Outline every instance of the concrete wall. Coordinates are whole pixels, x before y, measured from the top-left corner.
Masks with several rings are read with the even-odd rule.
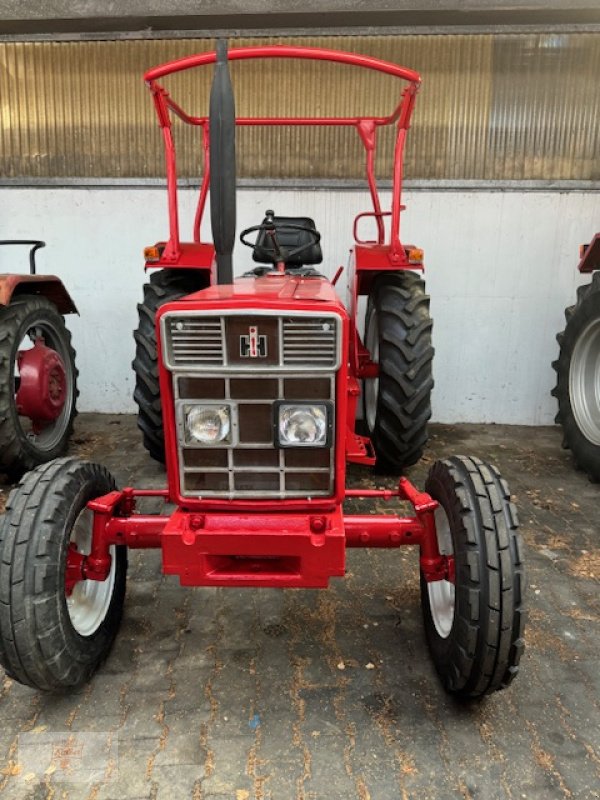
[[[600,192],[514,192],[408,191],[403,222],[403,240],[425,247],[428,286],[434,319],[435,371],[434,419],[438,421],[549,424],[556,413],[549,393],[555,377],[549,364],[558,352],[554,334],[564,326],[563,308],[573,301],[576,285],[584,280],[577,274],[578,246],[597,230],[600,218]],[[0,238],[42,238],[48,247],[39,253],[39,270],[61,275],[77,304],[82,316],[69,320],[78,354],[82,411],[132,412],[133,377],[130,366],[134,350],[132,334],[143,281],[142,247],[166,236],[166,192],[159,188],[0,189],[2,216]],[[324,271],[331,276],[347,259],[354,214],[369,207],[366,196],[359,191],[291,192],[243,189],[238,196],[238,229],[259,222],[266,208],[273,207],[281,214],[303,213],[314,217],[323,235]],[[188,190],[181,192],[183,234],[190,229],[195,193]],[[250,266],[250,252],[240,246],[235,254],[238,274]],[[0,272],[15,269],[15,252],[0,251]],[[22,267],[28,266],[23,252]]]

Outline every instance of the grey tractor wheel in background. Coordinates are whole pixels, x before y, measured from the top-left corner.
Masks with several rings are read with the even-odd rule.
[[[381,274],[375,279],[369,297],[366,315],[364,341],[373,361],[379,364],[378,378],[365,379],[363,391],[365,423],[376,453],[378,468],[397,473],[416,463],[421,456],[428,439],[427,424],[431,414],[431,392],[433,387],[432,364],[434,352],[432,345],[432,322],[429,312],[429,297],[426,293],[423,279],[415,273],[407,271]]]
[[[71,344],[71,336],[54,304],[44,297],[29,295],[20,295],[7,306],[0,308],[0,471],[16,477],[40,464],[62,455],[66,450],[76,414],[77,384],[78,374],[75,363],[75,353]],[[64,370],[64,405],[56,418],[51,421],[37,421],[21,415],[17,407],[16,397],[20,379],[17,353],[33,346],[38,339],[46,346],[55,351],[61,359]]]
[[[426,582],[421,574],[421,595],[426,637],[436,669],[446,689],[459,697],[475,699],[505,687],[515,678],[524,647],[523,634],[525,617],[523,605],[524,577],[517,517],[506,483],[495,468],[477,458],[454,457],[433,463],[424,488],[440,504],[435,513],[438,542],[441,553],[455,556],[455,581]]]
[[[105,581],[80,580],[68,595],[65,577],[69,549],[74,546],[81,554],[90,553],[93,514],[85,508],[88,502],[115,489],[115,481],[102,466],[72,458],[62,458],[43,465],[26,475],[10,496],[0,526],[0,662],[10,677],[24,684],[43,691],[67,691],[84,683],[108,655],[120,624],[124,602],[127,564],[126,547],[111,547],[112,562],[110,572]]]
[[[132,365],[136,376],[134,399],[138,407],[138,426],[142,432],[144,447],[153,458],[161,463],[165,461],[164,433],[159,382],[159,374],[155,320],[158,309],[163,305],[206,287],[209,283],[205,270],[162,270],[152,273],[149,283],[145,284],[143,302],[138,305],[138,326],[134,333],[136,352]]]
[[[565,330],[556,336],[560,347],[559,358],[552,364],[557,374],[557,383],[552,393],[558,401],[558,412],[556,420],[563,428],[563,446],[572,451],[576,467],[586,472],[592,481],[600,482],[600,271],[593,275],[591,283],[578,287],[576,304],[567,308],[565,312],[566,322]]]

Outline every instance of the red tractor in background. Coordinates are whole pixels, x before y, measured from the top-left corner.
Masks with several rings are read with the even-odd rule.
[[[507,686],[516,675],[523,646],[523,569],[516,514],[506,483],[495,468],[476,458],[457,456],[432,464],[423,492],[402,476],[395,490],[346,488],[347,462],[403,471],[423,452],[430,409],[432,345],[429,305],[422,278],[422,250],[401,243],[399,231],[403,148],[420,82],[417,72],[375,58],[336,51],[287,46],[228,48],[220,41],[216,51],[187,57],[150,70],[145,76],[157,112],[166,150],[170,238],[146,249],[146,267],[157,268],[145,290],[136,337],[136,396],[145,445],[153,457],[167,462],[166,489],[119,488],[103,466],[71,458],[59,459],[29,474],[10,497],[0,536],[0,660],[11,677],[44,691],[64,690],[85,682],[106,656],[118,629],[125,596],[127,548],[161,548],[164,573],[178,576],[182,586],[326,587],[331,577],[345,575],[345,548],[419,546],[422,600],[426,635],[436,668],[449,692],[473,699]],[[232,257],[236,223],[235,125],[329,125],[354,127],[364,146],[376,240],[356,242],[350,262],[351,302],[347,310],[330,281],[315,269],[321,261],[320,235],[310,216],[281,217],[268,210],[262,222],[242,232],[241,241],[251,247],[257,267],[234,281]],[[390,112],[385,116],[236,117],[228,63],[273,57],[343,64],[358,77],[361,68],[397,78],[402,91]],[[180,242],[172,115],[202,131],[204,170],[191,243]],[[167,75],[215,64],[208,115],[188,115],[159,82]],[[382,211],[374,173],[377,130],[395,126],[392,208]],[[413,515],[344,513],[343,502],[350,497],[395,500],[412,505]],[[161,514],[142,513],[135,503],[150,495],[176,507]],[[212,242],[201,242],[200,223],[210,187]],[[356,410],[362,391],[368,436],[356,433]],[[369,297],[365,330],[360,333],[356,307],[361,294]]]
[[[563,447],[572,451],[576,467],[586,472],[592,481],[600,483],[600,233],[597,233],[590,244],[581,247],[578,269],[581,274],[593,273],[591,283],[578,287],[576,303],[565,310],[566,324],[565,330],[557,335],[560,350],[559,357],[552,365],[557,373],[557,384],[551,393],[557,398],[559,409],[555,420],[563,427]]]
[[[46,244],[38,240],[0,240],[0,246],[25,245],[30,247],[30,274],[0,274],[0,472],[15,478],[38,465],[56,458],[65,452],[76,412],[77,373],[71,339],[62,315],[78,312],[61,280],[54,275],[36,275],[35,253]]]

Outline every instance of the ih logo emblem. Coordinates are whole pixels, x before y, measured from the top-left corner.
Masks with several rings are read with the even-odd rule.
[[[263,335],[259,335],[257,326],[249,326],[249,335],[242,335],[240,338],[240,356],[244,358],[265,358],[267,355],[267,336]]]

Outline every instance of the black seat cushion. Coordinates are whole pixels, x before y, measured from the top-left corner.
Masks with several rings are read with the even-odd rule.
[[[305,244],[313,242],[312,238],[308,232],[287,229],[279,230],[280,226],[289,224],[302,226],[316,231],[315,222],[309,217],[289,217],[275,216],[273,220],[279,245],[288,252]],[[253,254],[253,260],[259,263],[268,264],[277,263],[271,241],[265,231],[259,231]],[[286,267],[291,267],[316,264],[322,263],[322,251],[319,243],[312,243],[311,246],[286,261]],[[263,224],[269,221],[266,217]]]

